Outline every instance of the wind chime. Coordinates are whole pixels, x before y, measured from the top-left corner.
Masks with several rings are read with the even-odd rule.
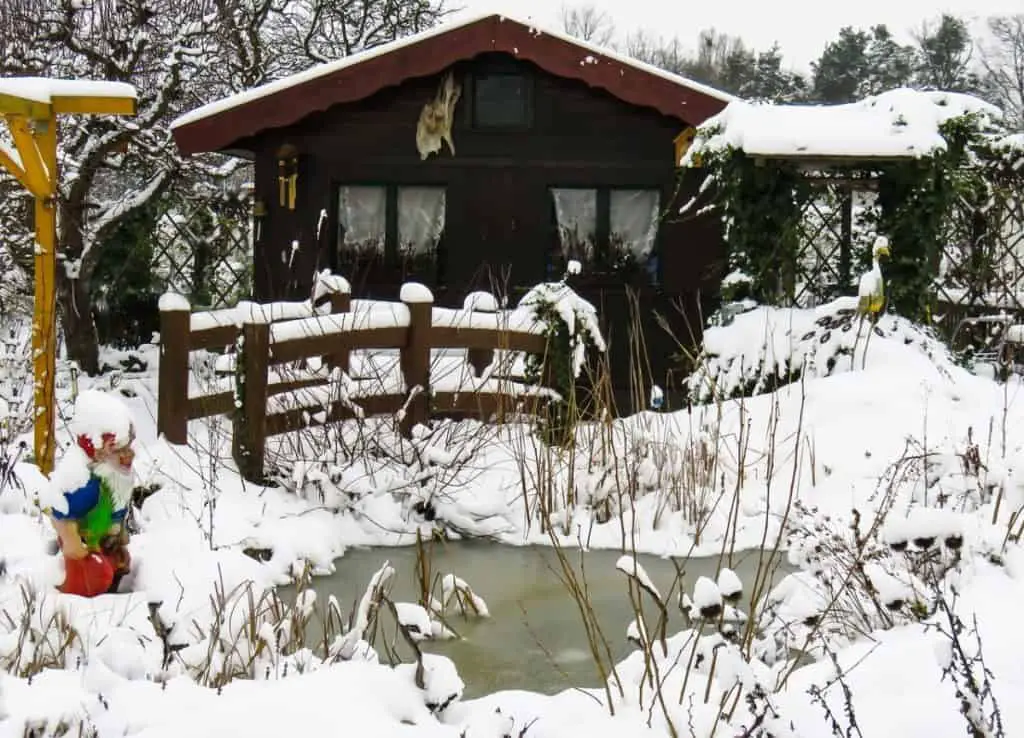
[[[295,210],[297,195],[298,169],[298,150],[290,144],[282,147],[278,152],[278,177],[279,205],[293,211]]]

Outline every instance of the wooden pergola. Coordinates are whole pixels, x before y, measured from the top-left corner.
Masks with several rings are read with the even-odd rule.
[[[37,465],[46,476],[52,471],[54,460],[54,394],[56,363],[56,333],[57,199],[59,191],[58,122],[60,115],[106,115],[135,116],[137,108],[136,91],[131,85],[111,82],[20,77],[16,78],[0,78],[0,115],[5,119],[14,143],[13,149],[0,141],[0,166],[16,178],[34,198],[35,242],[34,309],[32,328],[32,350],[34,381],[34,451]]]

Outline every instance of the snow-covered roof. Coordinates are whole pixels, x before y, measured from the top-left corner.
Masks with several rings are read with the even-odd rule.
[[[1003,117],[998,108],[970,95],[937,91],[923,91],[899,88],[849,104],[833,105],[780,105],[733,101],[720,113],[704,122],[692,146],[683,157],[681,164],[688,165],[696,153],[730,147],[741,150],[747,155],[771,158],[910,158],[925,155],[945,147],[946,143],[939,131],[940,124],[969,113],[983,115],[988,123],[994,123]]]
[[[90,80],[72,80],[35,77],[0,77],[0,95],[8,95],[50,105],[54,98],[81,97],[97,97],[131,99],[138,99],[135,87],[127,83]]]
[[[488,13],[468,16],[274,81],[202,106],[177,118],[171,125],[180,148],[187,153],[212,150],[229,143],[221,130],[212,135],[215,120],[220,126],[229,118],[237,130],[233,141],[262,129],[289,124],[308,114],[342,102],[354,101],[403,80],[396,78],[399,69],[416,69],[406,76],[426,76],[438,72],[457,61],[490,51],[505,52],[537,64],[552,74],[574,78],[605,89],[625,101],[650,106],[694,125],[719,112],[735,96],[615,52],[507,15]],[[419,52],[422,45],[423,56],[408,64],[392,64],[365,75],[353,74],[354,68],[373,63],[390,54]],[[193,144],[200,128],[215,141]],[[235,112],[266,102],[266,107],[246,111],[247,121]],[[269,98],[279,96],[289,104],[270,104]],[[196,128],[183,136],[183,129]]]

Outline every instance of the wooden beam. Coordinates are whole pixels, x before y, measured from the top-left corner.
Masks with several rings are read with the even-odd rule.
[[[34,196],[44,196],[46,193],[41,193],[33,192],[31,188],[25,171],[19,162],[9,155],[6,147],[0,146],[0,168],[4,169],[13,176]]]
[[[33,119],[48,119],[52,117],[52,109],[50,104],[0,92],[0,114],[23,116]]]
[[[53,111],[58,114],[100,115],[135,116],[137,112],[137,100],[133,98],[95,96],[68,96],[66,97],[52,97],[52,105]]]
[[[25,177],[25,185],[36,198],[49,198],[55,191],[55,178],[46,165],[39,146],[49,136],[44,132],[33,132],[32,123],[27,117],[8,115],[7,119],[9,128],[20,156]],[[55,128],[55,121],[49,120],[47,127],[49,131]]]
[[[35,221],[36,239],[34,284],[35,292],[32,340],[34,371],[34,400],[35,410],[34,443],[35,460],[42,473],[48,476],[53,469],[55,449],[54,437],[56,352],[57,337],[56,322],[56,279],[57,258],[56,214],[57,155],[57,122],[54,118],[47,126],[30,137],[32,151],[39,160],[33,165],[41,172],[49,172],[49,178],[43,177],[47,187],[47,195],[35,197]],[[27,121],[20,119],[25,126],[23,132],[28,132]],[[26,171],[31,173],[31,168],[26,161]]]

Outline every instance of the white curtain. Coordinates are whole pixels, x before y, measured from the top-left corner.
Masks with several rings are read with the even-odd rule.
[[[577,259],[585,262],[593,260],[597,223],[597,191],[593,189],[557,188],[551,190],[554,202],[563,256],[567,259]]]
[[[622,255],[631,254],[639,261],[645,261],[653,250],[658,228],[660,207],[660,192],[656,190],[612,190],[610,194],[610,236],[614,252],[616,248]]]
[[[385,249],[386,229],[386,191],[385,187],[365,186],[342,186],[339,195],[339,227],[341,231],[339,240],[345,249],[364,254],[375,252],[382,255]]]
[[[446,193],[444,188],[436,187],[403,187],[398,190],[397,204],[398,210],[398,231],[399,253],[404,256],[414,256],[434,253],[445,227],[446,201]]]

